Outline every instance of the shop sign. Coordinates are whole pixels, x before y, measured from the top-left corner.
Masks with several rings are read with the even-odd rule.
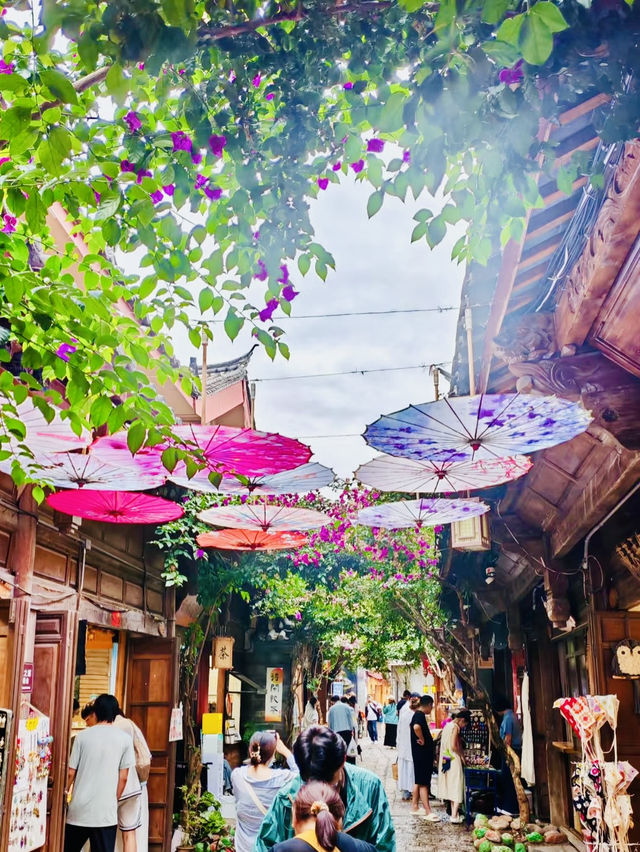
[[[31,693],[33,689],[33,678],[34,668],[33,663],[24,663],[23,668],[22,680],[22,684],[21,689],[22,693]]]
[[[213,667],[220,669],[233,669],[233,657],[234,637],[220,636],[214,638],[213,649]]]
[[[283,714],[283,693],[284,671],[282,667],[266,667],[265,722],[281,722]]]
[[[183,739],[183,706],[181,702],[178,707],[172,708],[170,719],[170,727],[168,740],[171,742],[178,741]]]

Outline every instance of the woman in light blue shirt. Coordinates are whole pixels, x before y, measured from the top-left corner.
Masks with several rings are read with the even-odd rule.
[[[237,816],[235,836],[235,852],[252,852],[253,846],[263,819],[278,791],[297,774],[297,768],[292,753],[274,731],[260,731],[252,736],[249,746],[249,763],[235,769],[231,776]],[[272,764],[276,753],[283,755],[287,761],[288,769],[272,769]]]
[[[384,746],[395,748],[397,740],[398,713],[394,697],[390,697],[383,708],[383,720],[385,725]]]

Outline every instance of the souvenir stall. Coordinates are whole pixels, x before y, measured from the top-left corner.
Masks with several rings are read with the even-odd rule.
[[[26,702],[23,706],[24,718],[19,719],[17,728],[15,777],[9,817],[9,852],[28,852],[41,848],[46,841],[47,788],[52,759],[52,744],[53,738],[50,734],[50,719]]]
[[[580,741],[581,757],[573,766],[572,779],[573,805],[579,817],[584,841],[589,852],[629,852],[629,831],[633,824],[633,812],[628,787],[639,773],[628,761],[618,761],[617,725],[620,702],[616,695],[588,696],[560,698],[554,704]],[[612,733],[610,748],[604,749],[601,734],[606,724]]]

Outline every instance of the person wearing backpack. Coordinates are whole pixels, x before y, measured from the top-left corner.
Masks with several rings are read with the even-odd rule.
[[[118,832],[116,842],[116,852],[148,852],[148,801],[147,782],[149,777],[151,764],[151,752],[139,727],[130,719],[126,717],[118,704],[118,712],[113,724],[129,735],[132,739],[135,757],[135,772],[130,771],[130,779],[118,803]]]

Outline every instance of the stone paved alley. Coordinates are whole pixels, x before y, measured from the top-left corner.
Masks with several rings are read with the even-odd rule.
[[[468,852],[474,852],[471,833],[467,831],[464,825],[452,825],[446,819],[446,813],[442,804],[437,799],[432,805],[434,811],[445,818],[441,823],[429,823],[418,814],[411,813],[410,803],[402,801],[397,789],[397,785],[392,776],[392,764],[396,758],[396,750],[386,748],[379,743],[371,743],[367,738],[360,740],[363,751],[363,760],[358,764],[376,773],[383,781],[389,801],[396,830],[396,844],[398,852],[407,852],[411,849],[418,849],[422,852]]]

